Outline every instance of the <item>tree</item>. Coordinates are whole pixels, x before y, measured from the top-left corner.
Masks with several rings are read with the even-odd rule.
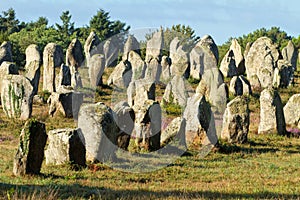
[[[0,31],[3,32],[8,32],[6,33],[11,34],[20,30],[19,23],[21,22],[17,19],[16,18],[16,14],[14,9],[11,8],[6,11],[2,11],[3,15],[4,16],[0,15]]]
[[[102,41],[111,37],[118,34],[125,34],[130,28],[130,26],[126,26],[126,24],[118,20],[116,21],[111,21],[110,18],[109,13],[104,11],[103,9],[99,9],[101,10],[97,11],[97,14],[92,17],[89,23],[90,32],[91,31],[95,31],[99,38]]]
[[[36,20],[38,21],[30,22],[26,25],[26,29],[28,30],[32,30],[36,28],[39,28],[43,26],[47,27],[48,23],[48,19],[45,17],[40,17]]]
[[[61,35],[65,37],[69,37],[75,32],[74,23],[75,22],[71,22],[71,19],[72,17],[69,11],[64,11],[60,17],[60,18],[62,22],[62,24],[61,25],[57,23],[55,24],[57,28],[57,29]]]

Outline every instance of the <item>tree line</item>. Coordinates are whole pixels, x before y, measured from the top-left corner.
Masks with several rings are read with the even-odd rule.
[[[111,20],[109,13],[100,8],[92,18],[87,25],[80,27],[75,27],[75,23],[72,19],[72,14],[68,11],[63,11],[60,17],[60,23],[55,23],[55,25],[49,25],[48,19],[45,17],[40,17],[35,21],[23,22],[16,18],[16,14],[15,9],[11,8],[1,13],[0,16],[0,44],[4,41],[11,41],[13,48],[13,59],[19,67],[25,66],[25,49],[31,44],[37,44],[41,52],[48,43],[53,42],[61,45],[65,51],[73,38],[78,38],[83,44],[91,31],[95,31],[101,41],[102,41],[116,34],[127,34],[130,28],[126,23],[118,20]],[[265,36],[271,38],[273,42],[277,44],[281,50],[286,45],[289,40],[292,40],[296,47],[300,48],[300,35],[298,38],[289,36],[286,32],[277,27],[273,27],[269,29],[263,28],[256,30],[251,33],[236,38],[244,50],[248,42],[252,43],[260,37]],[[175,37],[179,37],[186,50],[190,51],[193,46],[201,39],[195,35],[195,31],[189,26],[178,24],[171,27],[163,28],[165,49],[169,49],[170,42]],[[220,61],[228,50],[233,38],[229,38],[224,44],[218,46],[219,49]],[[146,41],[142,41],[141,46],[142,54],[145,53]],[[148,34],[145,38],[146,40],[150,39],[152,34]],[[126,37],[120,38],[124,40]],[[120,41],[124,43],[126,41]]]

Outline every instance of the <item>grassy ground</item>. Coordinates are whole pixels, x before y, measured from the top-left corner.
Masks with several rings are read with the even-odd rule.
[[[0,108],[0,196],[4,199],[120,199],[224,199],[228,198],[239,199],[285,199],[300,198],[300,160],[300,139],[281,136],[275,134],[263,135],[258,135],[257,130],[259,119],[259,94],[254,94],[250,101],[251,123],[248,143],[241,145],[232,145],[222,142],[219,148],[211,152],[205,157],[200,157],[197,151],[190,150],[187,154],[179,158],[168,166],[149,173],[131,173],[117,170],[101,164],[89,164],[85,169],[78,171],[71,170],[68,165],[58,166],[47,166],[43,163],[41,175],[35,176],[15,177],[12,173],[13,160],[18,144],[18,137],[24,123],[18,120],[10,120],[5,117],[2,108]],[[66,119],[61,116],[49,117],[47,105],[35,105],[33,109],[33,116],[46,123],[47,131],[58,128],[77,127],[73,119]],[[110,96],[113,92],[110,87],[104,87],[97,92],[96,99],[110,103]],[[300,90],[298,78],[294,87],[280,90],[282,100],[285,104],[290,95]],[[106,76],[110,73],[108,69]]]

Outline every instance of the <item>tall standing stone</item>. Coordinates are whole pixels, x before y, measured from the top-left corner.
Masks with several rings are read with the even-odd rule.
[[[264,133],[271,133],[275,132],[279,134],[280,135],[285,135],[286,133],[286,125],[284,116],[283,107],[280,96],[279,95],[277,91],[273,89],[265,89],[261,92],[260,99],[260,121],[258,131],[259,134]]]
[[[160,149],[161,124],[161,109],[159,103],[152,100],[146,100],[142,104],[138,104],[133,106],[133,109],[135,113],[135,135],[136,141],[135,139],[136,144],[139,148],[144,149],[150,151],[155,151]]]
[[[86,60],[86,65],[89,69],[90,65],[90,59],[91,59],[93,55],[98,54],[103,54],[103,52],[101,42],[96,33],[92,31],[86,40],[86,41],[84,45],[84,49]]]
[[[74,39],[73,39],[69,45],[67,50],[66,53],[66,65],[70,67],[72,66],[75,67],[76,70],[81,66],[84,60],[83,49],[81,42],[76,38]]]
[[[85,104],[81,106],[78,119],[78,126],[81,131],[81,138],[85,146],[86,150],[86,157],[87,161],[98,162],[103,162],[108,161],[115,158],[115,152],[117,148],[117,138],[119,131],[114,119],[113,115],[113,111],[102,102],[95,104]]]
[[[247,141],[249,129],[250,119],[250,113],[247,99],[244,97],[239,96],[234,99],[227,104],[227,107],[224,114],[223,121],[223,126],[222,130],[221,135],[222,138],[227,140],[231,143],[243,143]]]
[[[102,76],[104,72],[105,66],[105,59],[104,55],[100,54],[95,54],[90,58],[89,75],[91,86],[95,87],[101,85],[102,83]]]
[[[6,42],[6,41],[2,43],[0,47],[0,65],[5,61],[9,62],[13,62],[12,55],[12,49],[11,44],[10,42]]]
[[[169,57],[165,56],[163,56],[162,59],[161,63],[162,69],[161,80],[164,82],[168,82],[171,78],[171,59]]]
[[[111,67],[116,65],[118,58],[118,52],[122,50],[121,48],[121,44],[116,37],[109,38],[111,39],[106,40],[103,46],[103,53],[105,56],[105,67]]]
[[[14,158],[14,162],[13,171],[14,175],[39,174],[41,169],[42,164],[44,157],[44,149],[46,144],[47,138],[45,124],[34,120],[31,120],[26,122],[20,136],[20,141],[18,149],[16,154]]]
[[[160,139],[161,146],[164,146],[168,144],[173,144],[179,147],[180,146],[186,147],[185,136],[186,120],[182,117],[178,117],[174,119],[173,119],[170,124],[166,127],[166,129],[162,131],[161,136],[161,141]]]
[[[27,47],[25,52],[26,54],[25,76],[25,77],[29,79],[33,87],[33,94],[36,95],[38,91],[39,82],[40,78],[40,74],[41,56],[37,45],[33,44]]]
[[[196,79],[200,79],[201,77],[205,72],[205,71],[213,68],[217,68],[218,62],[218,50],[216,45],[211,37],[212,36],[204,36],[195,46],[190,53],[190,75],[191,77]]]
[[[189,75],[188,73],[189,63],[189,58],[188,53],[183,50],[183,46],[181,45],[179,40],[177,36],[176,39],[175,37],[171,42],[170,47],[170,51],[171,67],[171,75],[174,76],[176,75],[185,76],[187,79]]]
[[[297,69],[298,50],[297,49],[291,40],[290,40],[287,45],[287,46],[282,49],[282,53],[283,59],[287,61],[292,65],[293,69],[293,71],[296,71]]]
[[[130,51],[128,54],[128,62],[130,63],[132,70],[132,81],[144,78],[145,76],[146,69],[147,65],[146,64],[142,59],[139,54],[134,51]]]
[[[54,91],[59,91],[62,86],[71,86],[71,72],[69,66],[62,64],[60,68],[60,72],[59,73],[57,77],[56,75],[56,82],[55,87],[56,85],[56,90]]]
[[[279,53],[276,45],[272,41],[272,40],[266,37],[261,37],[254,42],[249,51],[246,58],[245,64],[246,68],[247,78],[251,84],[252,90],[255,88],[267,88],[272,86],[273,82],[274,74],[274,70],[276,66],[276,62],[278,61],[279,57]]]
[[[136,80],[130,83],[129,87],[127,89],[128,102],[131,107],[134,105],[141,104],[142,104],[147,100],[155,100],[155,83],[152,81],[145,79],[138,79],[140,80]]]
[[[146,60],[145,58],[146,63],[151,63],[149,62],[153,59],[157,59],[160,63],[162,52],[162,50],[164,46],[164,42],[163,31],[161,30],[153,34],[152,38],[147,42],[146,55]]]
[[[123,55],[122,59],[124,60],[122,61],[128,60],[129,55],[128,55],[131,51],[135,51],[133,52],[139,53],[140,51],[140,45],[136,38],[132,35],[129,35],[124,46]]]
[[[18,69],[16,65],[15,64],[10,62],[4,61],[0,66],[0,80],[3,80],[6,76],[7,75],[11,74],[14,75],[18,75],[19,73],[18,74]],[[0,81],[0,93],[1,91],[2,85],[2,81]]]
[[[234,96],[251,95],[252,93],[251,87],[249,82],[244,76],[240,75],[241,76],[236,76],[232,77],[232,78],[230,82],[229,92],[233,94]]]
[[[7,75],[3,80],[2,82],[1,99],[3,109],[6,115],[10,118],[19,118],[22,120],[26,120],[31,117],[32,110],[33,96],[33,88],[29,80],[24,77],[25,76],[19,75]]]
[[[55,80],[56,77],[55,70],[56,67],[60,67],[63,62],[64,58],[62,47],[54,43],[48,43],[44,49],[43,56],[43,65],[44,69],[43,76],[43,88],[44,92],[46,90],[49,92],[54,92],[56,91]]]
[[[160,77],[162,72],[162,67],[160,63],[157,59],[153,59],[147,64],[147,68],[145,74],[145,78],[155,82],[158,83],[160,81]]]

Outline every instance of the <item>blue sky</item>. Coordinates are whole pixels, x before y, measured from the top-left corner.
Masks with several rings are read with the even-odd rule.
[[[92,16],[101,8],[109,12],[112,19],[122,21],[130,25],[132,30],[144,28],[159,28],[160,26],[169,27],[175,24],[181,24],[190,25],[196,32],[199,37],[209,33],[215,39],[216,44],[221,44],[229,38],[243,35],[262,27],[269,28],[273,26],[278,26],[292,36],[296,36],[300,35],[300,0],[294,0],[205,0],[118,0],[20,0],[1,0],[0,11],[6,10],[11,7],[15,9],[17,14],[17,18],[23,21],[34,21],[40,16],[47,17],[50,23],[60,22],[59,17],[63,11],[68,10],[72,13],[72,19],[77,27],[87,24]]]

